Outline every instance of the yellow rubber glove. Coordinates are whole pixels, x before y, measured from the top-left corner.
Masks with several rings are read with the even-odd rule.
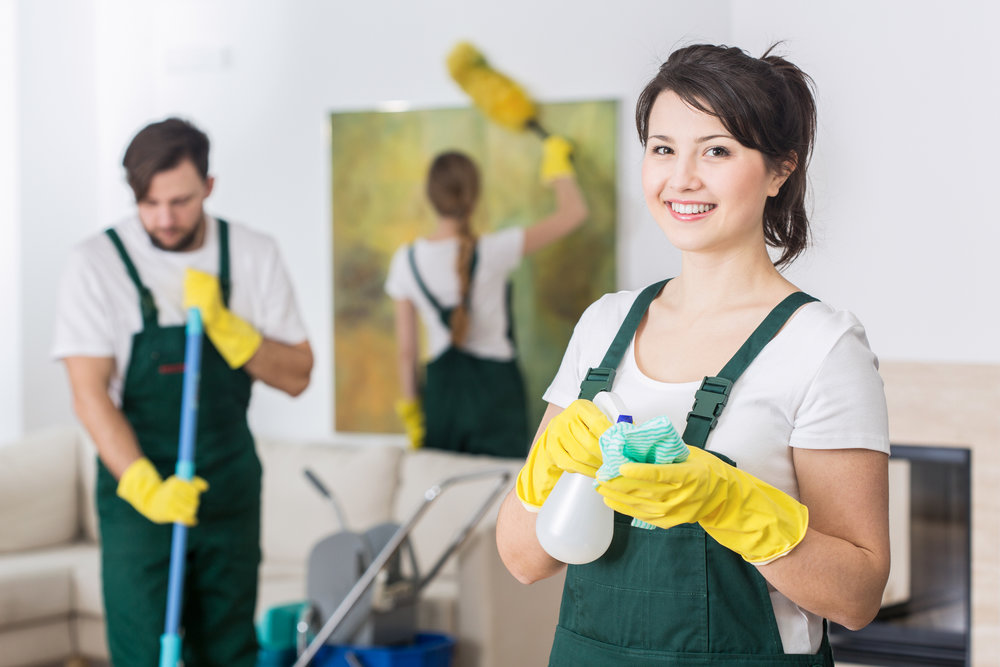
[[[542,184],[548,184],[560,177],[576,175],[570,158],[572,151],[572,146],[565,138],[555,135],[550,135],[543,142],[542,146],[543,152],[540,175]]]
[[[516,492],[523,505],[530,511],[537,513],[564,471],[581,473],[593,478],[602,462],[599,440],[601,434],[611,427],[611,423],[599,408],[590,401],[578,399],[552,419],[534,445],[517,478]]]
[[[804,538],[808,524],[808,509],[789,495],[753,476],[730,465],[700,448],[690,447],[687,461],[668,464],[625,463],[620,469],[621,476],[600,484],[597,489],[605,498],[605,503],[614,510],[664,528],[697,521],[717,542],[738,553],[748,562],[764,564],[788,553]]]
[[[402,398],[395,402],[395,411],[402,421],[409,439],[411,449],[417,449],[423,446],[425,435],[425,424],[424,415],[419,398],[408,399]]]
[[[195,477],[188,482],[172,474],[164,482],[148,458],[142,457],[131,463],[121,476],[117,489],[117,495],[127,501],[139,512],[151,521],[159,524],[179,522],[189,526],[197,525],[196,517],[200,494],[208,489],[208,484],[203,478]]]
[[[249,323],[234,314],[223,305],[218,277],[188,267],[185,275],[184,292],[184,308],[198,307],[204,327],[210,340],[231,368],[238,368],[246,364],[261,345],[262,337]]]

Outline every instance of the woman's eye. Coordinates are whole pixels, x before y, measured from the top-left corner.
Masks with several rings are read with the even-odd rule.
[[[667,146],[659,145],[661,146],[653,146],[651,152],[657,155],[665,155],[673,153],[672,149]]]
[[[726,148],[721,146],[710,147],[706,152],[706,154],[711,157],[725,157],[730,155],[730,151]]]

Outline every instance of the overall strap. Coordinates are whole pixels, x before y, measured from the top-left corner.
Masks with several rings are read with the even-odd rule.
[[[507,321],[507,326],[506,335],[513,349],[517,347],[516,343],[513,318],[513,285],[512,281],[508,280],[505,291],[505,302]]]
[[[592,400],[596,394],[602,391],[610,391],[613,385],[616,371],[627,348],[633,338],[638,326],[650,304],[670,279],[669,278],[647,286],[642,290],[633,303],[599,366],[589,368],[584,380],[581,384],[579,398],[588,400]]]
[[[441,321],[446,328],[450,329],[450,318],[453,308],[444,308],[431,293],[424,282],[416,266],[414,246],[412,243],[408,249],[408,257],[410,266],[419,288],[435,310],[436,310]],[[477,264],[478,256],[478,244],[473,248],[473,253],[470,264],[470,280],[471,282]],[[469,304],[469,296],[467,293],[465,301],[466,308]]]
[[[733,384],[785,324],[794,312],[803,305],[818,299],[803,292],[797,292],[788,296],[773,309],[716,376],[705,377],[695,395],[695,402],[687,417],[686,427],[682,437],[683,441],[689,445],[704,448],[710,432],[717,422],[719,417],[728,400]]]
[[[218,227],[219,249],[219,280],[223,303],[228,309],[231,290],[228,233],[228,223],[220,218],[217,218]]]
[[[153,296],[149,290],[142,282],[135,266],[127,252],[117,232],[113,228],[109,228],[104,231],[114,245],[125,266],[127,271],[139,294],[144,329],[156,328],[158,324],[158,313]]]

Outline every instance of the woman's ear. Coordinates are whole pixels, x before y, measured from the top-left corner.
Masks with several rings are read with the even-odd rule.
[[[781,187],[794,171],[797,167],[797,155],[793,150],[785,160],[781,161],[772,174],[772,181],[768,190],[768,196],[772,197],[777,195]]]

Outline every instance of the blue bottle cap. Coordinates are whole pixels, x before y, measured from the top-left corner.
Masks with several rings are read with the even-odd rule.
[[[617,419],[617,423],[626,422],[632,424],[633,420],[632,415],[620,414]]]

